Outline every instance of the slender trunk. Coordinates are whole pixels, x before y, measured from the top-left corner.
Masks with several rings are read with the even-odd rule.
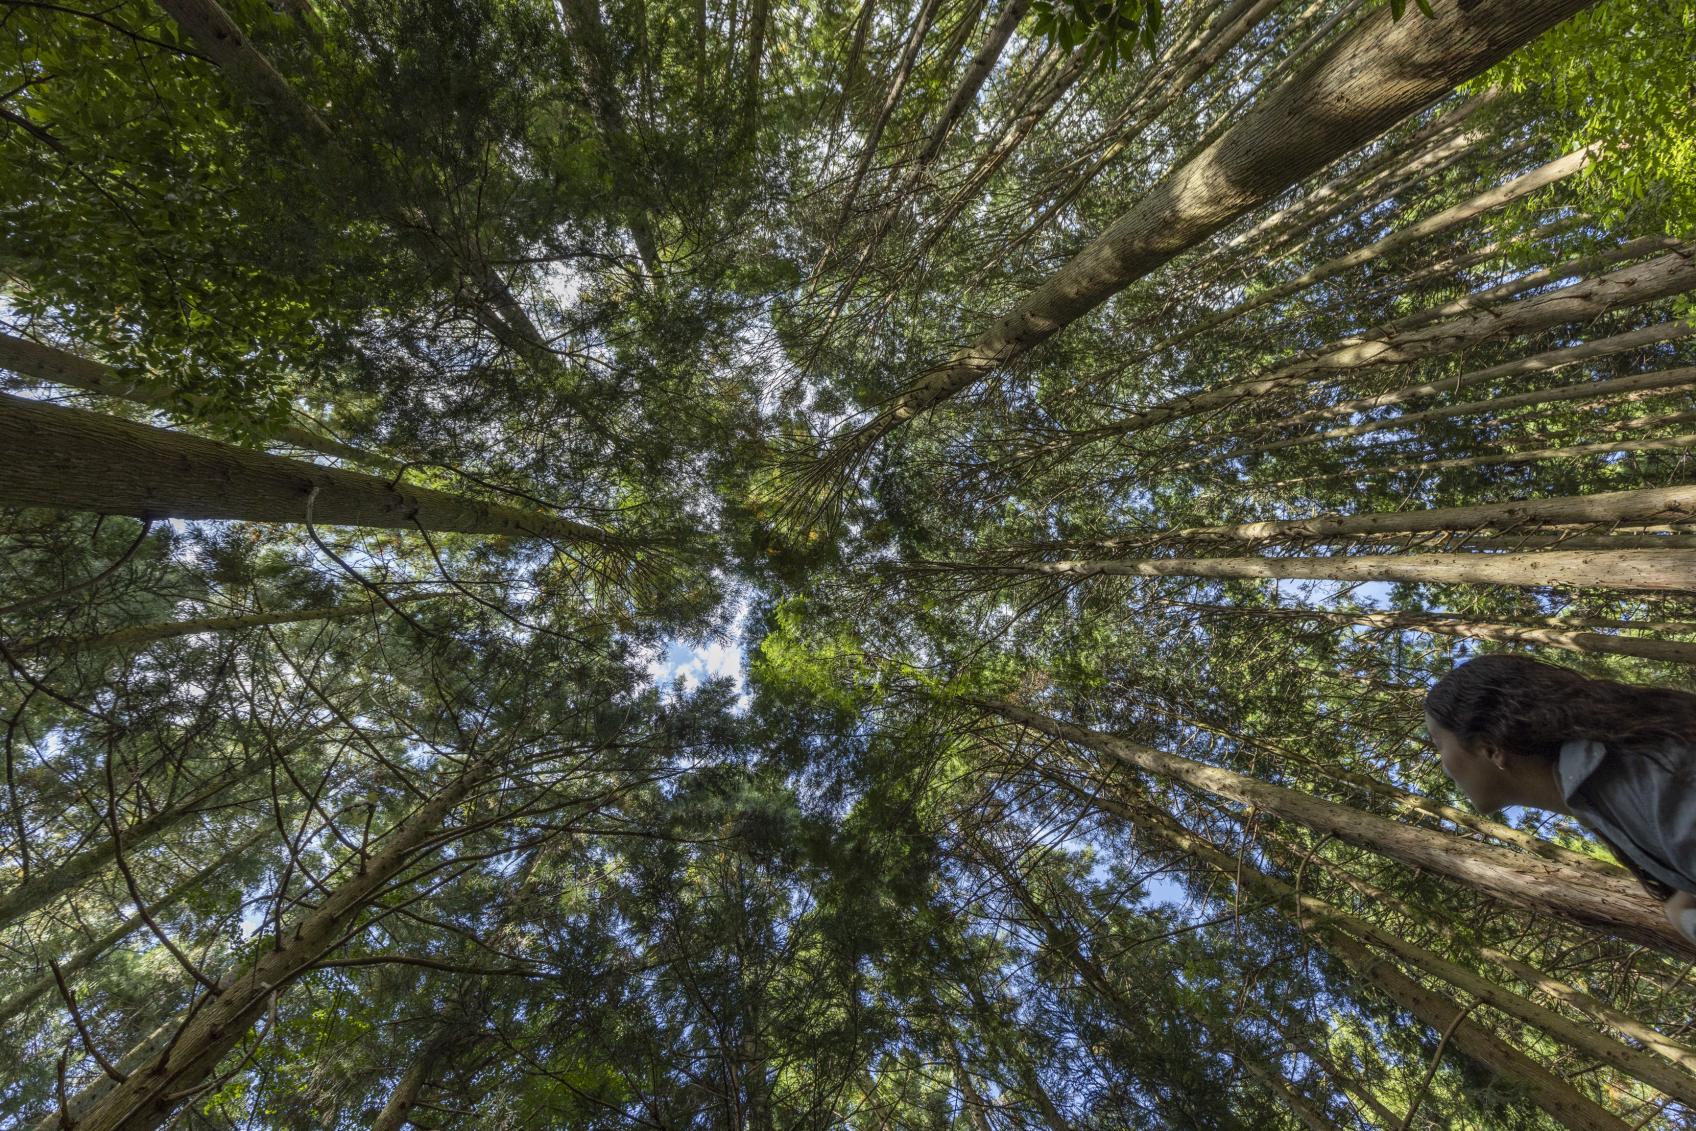
[[[1678,1067],[1691,1079],[1696,1079],[1696,1050],[1669,1039],[1644,1022],[1621,1012],[1564,982],[1495,947],[1480,944],[1476,949],[1478,956],[1501,967],[1533,991],[1541,993],[1587,1016],[1600,1025],[1611,1027]],[[1422,917],[1420,912],[1403,904],[1393,895],[1326,859],[1320,858],[1328,870],[1369,901],[1393,908],[1405,918],[1416,920]]]
[[[1258,809],[1342,841],[1454,880],[1481,894],[1533,912],[1638,942],[1685,960],[1696,957],[1696,947],[1670,928],[1659,906],[1627,876],[1605,876],[1506,849],[1399,822],[1217,767],[1162,752],[1115,736],[1056,720],[1010,704],[973,698],[968,701],[1015,724],[1084,747],[1126,766],[1179,782],[1206,794]]]
[[[1683,524],[1696,520],[1696,485],[1541,498],[1411,511],[1372,512],[1176,529],[1078,544],[1081,548],[1108,550],[1167,542],[1214,541],[1268,542],[1289,539],[1330,539],[1341,536],[1449,531],[1507,530],[1556,524],[1621,526],[1667,523]]]
[[[438,1062],[440,1051],[436,1045],[430,1045],[420,1050],[409,1065],[371,1126],[371,1131],[402,1131],[408,1125],[410,1115]]]
[[[1591,320],[1614,309],[1624,309],[1687,292],[1696,286],[1696,253],[1689,244],[1655,260],[1496,309],[1481,310],[1384,339],[1370,331],[1289,362],[1265,376],[1182,396],[1131,414],[1113,424],[1082,435],[1103,438],[1132,432],[1310,385],[1336,381],[1378,367],[1451,354],[1478,343]]]
[[[273,999],[338,943],[369,903],[441,834],[443,823],[474,787],[485,778],[493,763],[486,760],[474,763],[401,822],[387,838],[386,846],[366,861],[363,870],[352,876],[286,932],[277,946],[261,954],[250,966],[184,1021],[170,1048],[155,1056],[108,1092],[78,1123],[79,1131],[152,1131],[162,1125],[190,1092],[212,1075],[225,1055],[242,1041]]]
[[[859,277],[876,248],[882,243],[900,210],[903,200],[913,197],[920,191],[925,174],[943,146],[949,131],[971,103],[1011,34],[1029,7],[1031,0],[1008,0],[990,34],[989,42],[969,63],[963,78],[917,155],[900,189],[881,210],[873,231],[864,239],[848,285],[849,289]]]
[[[47,638],[22,643],[8,649],[16,657],[47,653],[61,654],[97,647],[135,648],[162,640],[206,633],[219,633],[260,626],[344,619],[377,614],[387,606],[379,602],[370,602],[323,608],[210,617],[132,626],[93,636],[77,638]],[[389,598],[393,604],[403,604],[449,595],[437,592],[405,594]]]
[[[1461,617],[1436,614],[1347,612],[1329,612],[1314,610],[1293,613],[1295,619],[1317,620],[1332,624],[1415,631],[1423,633],[1550,647],[1579,653],[1629,655],[1675,663],[1696,664],[1696,643],[1668,641],[1548,628],[1476,621]],[[1290,615],[1281,611],[1273,615]]]
[[[940,0],[920,0],[920,9],[881,105],[869,129],[844,195],[842,208],[836,224],[836,233],[815,270],[815,275],[819,274],[832,255],[836,240],[850,216],[861,185],[874,160],[883,132],[908,82],[924,36],[928,31],[940,5]]]
[[[1312,1061],[1347,1094],[1366,1106],[1382,1131],[1402,1131],[1403,1118],[1393,1112],[1373,1093],[1371,1085],[1363,1082],[1342,1070],[1330,1056],[1304,1041],[1298,1041],[1285,1029],[1283,1033],[1287,1048]]]
[[[67,979],[88,966],[118,943],[140,928],[145,921],[138,911],[130,915],[58,964],[61,975]],[[168,909],[185,895],[199,888],[211,875],[239,858],[272,830],[266,828],[248,839],[234,850],[181,881],[147,905],[150,913],[156,915]],[[0,1022],[5,1022],[44,996],[55,992],[56,980],[50,971],[0,1001]]]
[[[985,566],[948,565],[943,568],[1013,575],[1047,576],[1070,581],[1099,576],[1179,577],[1361,581],[1397,581],[1414,583],[1504,585],[1527,587],[1593,587],[1624,591],[1653,590],[1688,592],[1696,588],[1696,550],[1623,551],[1552,551],[1537,553],[1484,553],[1378,554],[1320,557],[1173,558],[1057,561]]]
[[[148,390],[123,379],[110,366],[0,331],[0,365],[27,377],[103,395],[117,397],[164,411],[173,411],[184,405],[198,412],[210,398],[172,389]],[[380,467],[392,465],[392,460],[301,428],[286,425],[274,431],[275,438],[287,444],[336,458]]]
[[[1289,438],[1229,452],[1202,460],[1183,462],[1172,466],[1173,471],[1185,470],[1208,463],[1245,458],[1318,442],[1356,437],[1389,430],[1398,430],[1430,421],[1470,415],[1490,415],[1495,418],[1507,410],[1543,404],[1608,397],[1618,393],[1676,388],[1696,381],[1696,366],[1693,366],[1544,389],[1440,407]]]
[[[1004,5],[984,44],[968,63],[960,81],[916,157],[913,181],[917,180],[940,152],[950,131],[974,103],[978,93],[1021,20],[1030,7],[1031,0],[1007,0]]]
[[[61,862],[54,869],[0,895],[0,930],[43,907],[104,871],[116,861],[119,844],[127,854],[198,813],[209,803],[231,788],[250,778],[268,763],[263,759],[256,759],[191,792],[186,796],[123,829],[121,842],[116,843],[108,837]]]
[[[1601,454],[1667,451],[1684,451],[1696,446],[1696,433],[1655,439],[1603,441],[1570,446],[1524,449],[1496,454],[1350,468],[1336,472],[1279,481],[1273,485],[1281,487],[1322,479],[1389,475],[1412,471],[1430,472],[1460,468],[1511,464],[1575,458]],[[1696,420],[1696,413],[1678,414],[1679,419],[1669,419],[1667,423],[1683,423]],[[1581,548],[1568,541],[1569,548]],[[1476,539],[1469,545],[1478,546]]]
[[[983,379],[1166,262],[1494,64],[1521,44],[1586,6],[1585,0],[1480,0],[1465,6],[1442,6],[1436,19],[1393,21],[1387,9],[1372,13],[1299,76],[1285,83],[1241,118],[1228,132],[1146,193],[1139,203],[1042,285],[851,437],[852,451],[864,451],[889,430]]]
[[[1297,1092],[1276,1070],[1260,1064],[1252,1055],[1238,1053],[1235,1057],[1237,1063],[1242,1066],[1289,1109],[1308,1131],[1339,1131],[1336,1127],[1312,1102]]]
[[[339,469],[323,467],[90,412],[0,395],[0,433],[8,437],[7,475],[0,484],[0,503],[152,518],[227,519],[260,522],[304,522],[310,516],[314,523],[552,538],[578,544],[616,545],[616,537],[587,524]]]
[[[1448,393],[1489,380],[1527,374],[1545,374],[1583,362],[1655,345],[1682,340],[1696,333],[1696,325],[1683,321],[1668,321],[1575,346],[1555,349],[1436,382],[1426,382],[1291,415],[1269,423],[1252,431],[1292,426],[1310,421],[1348,416],[1424,397]]]

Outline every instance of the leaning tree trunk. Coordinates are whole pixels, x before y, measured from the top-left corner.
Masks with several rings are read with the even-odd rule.
[[[189,1014],[168,1048],[151,1058],[108,1092],[77,1123],[78,1131],[153,1131],[163,1124],[191,1091],[213,1074],[224,1056],[240,1042],[274,998],[340,942],[361,913],[418,855],[441,845],[443,824],[473,788],[487,778],[494,763],[486,758],[469,766],[392,830],[383,849],[364,862],[364,866],[288,930],[274,947],[263,952],[249,967]]]
[[[1155,352],[1212,330],[1254,310],[1292,296],[1331,277],[1363,265],[1519,199],[1574,174],[1595,159],[1596,145],[1569,154],[1397,231],[1369,245],[1316,266],[1294,278],[1268,288],[1186,329],[1179,335],[1154,347]]]
[[[1475,344],[1573,323],[1590,321],[1602,314],[1682,294],[1696,287],[1696,245],[1685,245],[1654,260],[1501,307],[1471,311],[1456,318],[1389,335],[1371,331],[1332,344],[1291,361],[1266,375],[1174,398],[1130,414],[1108,425],[1081,435],[1085,438],[1102,438],[1126,434],[1211,411],[1232,408],[1266,396],[1339,381],[1382,367],[1449,355]]]
[[[1200,541],[1268,542],[1283,539],[1328,539],[1340,536],[1522,528],[1551,524],[1637,525],[1696,522],[1696,486],[1676,486],[1418,510],[1377,512],[1344,516],[1327,516],[1186,528],[1078,544],[1086,549],[1112,549],[1163,542]]]
[[[432,1041],[419,1050],[403,1074],[371,1126],[371,1131],[404,1131],[410,1121],[410,1114],[420,1099],[446,1047],[444,1042]]]
[[[1519,449],[1486,455],[1417,461],[1383,465],[1356,466],[1335,471],[1274,481],[1271,486],[1281,488],[1303,483],[1336,479],[1384,476],[1416,471],[1424,473],[1462,468],[1560,460],[1615,453],[1664,452],[1682,451],[1696,446],[1696,433],[1649,439],[1600,441],[1567,446]],[[1696,422],[1696,411],[1665,417],[1638,418],[1609,425],[1610,430]],[[1654,539],[1657,544],[1691,549],[1682,541]],[[1622,548],[1634,545],[1633,536],[1613,536]],[[1567,549],[1586,548],[1583,540],[1566,540]],[[1468,541],[1469,546],[1478,547],[1489,543],[1477,539]]]
[[[1278,612],[1272,615],[1336,624],[1411,631],[1429,634],[1549,647],[1580,653],[1628,655],[1674,663],[1696,664],[1696,643],[1618,636],[1595,632],[1562,630],[1544,627],[1478,621],[1463,617],[1438,614],[1305,611]]]
[[[1478,0],[1467,5],[1439,5],[1438,18],[1394,21],[1386,8],[1371,14],[1294,79],[1289,80],[1241,118],[1230,130],[1163,180],[1050,279],[844,441],[850,453],[864,451],[888,431],[970,386],[1028,351],[1156,268],[1499,61],[1520,45],[1588,5],[1586,0]]]
[[[1399,430],[1431,421],[1470,415],[1489,415],[1495,418],[1507,410],[1551,403],[1609,397],[1615,394],[1674,389],[1696,382],[1696,365],[1506,395],[1479,401],[1459,403],[1280,440],[1172,465],[1171,471],[1187,470],[1205,464],[1266,454],[1298,446],[1338,439],[1347,439],[1387,430]]]
[[[1683,321],[1668,321],[1575,346],[1555,349],[1436,382],[1425,382],[1298,413],[1255,427],[1256,432],[1286,427],[1313,421],[1348,416],[1424,397],[1456,392],[1460,388],[1499,378],[1531,374],[1545,374],[1583,362],[1661,343],[1681,340],[1696,333],[1696,325]]]
[[[1526,587],[1594,587],[1625,591],[1652,590],[1687,592],[1696,587],[1696,550],[1620,550],[1616,551],[1552,551],[1533,553],[1368,554],[1351,556],[1298,557],[1166,558],[1036,562],[1016,565],[958,566],[962,571],[1041,576],[1077,581],[1101,575],[1117,576],[1408,582],[1412,583],[1506,585]]]
[[[968,703],[1019,725],[1060,740],[1077,744],[1129,767],[1177,781],[1212,796],[1250,806],[1353,845],[1450,878],[1485,896],[1531,911],[1647,945],[1684,960],[1696,959],[1696,947],[1668,925],[1660,907],[1628,876],[1607,876],[1566,866],[1515,851],[1409,825],[1231,771],[1167,753],[1114,736],[1061,721],[1006,703],[969,697]]]
[[[6,474],[0,485],[0,503],[124,515],[146,519],[228,519],[257,522],[313,523],[551,538],[570,543],[616,546],[619,539],[606,531],[561,517],[481,501],[344,470],[318,466],[91,412],[0,395],[0,434],[8,438]]]
[[[171,410],[185,403],[191,408],[200,408],[208,398],[171,389],[149,390],[124,379],[110,366],[26,339],[0,332],[0,366],[36,380],[45,381],[98,394],[120,398],[161,410]],[[336,458],[377,466],[391,465],[393,461],[314,432],[292,426],[283,426],[273,433],[278,440],[290,445]]]

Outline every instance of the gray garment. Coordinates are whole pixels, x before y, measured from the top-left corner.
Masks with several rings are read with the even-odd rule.
[[[1632,865],[1651,877],[1679,891],[1696,892],[1696,751],[1671,741],[1649,751],[1623,756],[1594,740],[1572,740],[1561,746],[1556,778],[1574,816],[1603,837]]]

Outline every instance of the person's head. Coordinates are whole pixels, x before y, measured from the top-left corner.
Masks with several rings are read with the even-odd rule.
[[[1512,804],[1536,804],[1546,793],[1562,744],[1575,739],[1596,739],[1617,749],[1640,750],[1672,740],[1696,743],[1696,696],[1676,691],[1591,679],[1568,669],[1517,655],[1491,653],[1458,666],[1432,687],[1425,700],[1427,726],[1441,754],[1443,768],[1479,810],[1488,812]]]

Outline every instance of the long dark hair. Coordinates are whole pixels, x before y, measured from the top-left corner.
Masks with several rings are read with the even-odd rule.
[[[1639,686],[1590,678],[1571,670],[1518,655],[1488,653],[1456,667],[1431,688],[1424,703],[1431,719],[1469,744],[1484,738],[1507,752],[1554,760],[1563,744],[1574,739],[1594,739],[1614,749],[1656,753],[1669,741],[1696,748],[1696,695],[1671,689]],[[1696,754],[1676,760],[1688,764]]]

